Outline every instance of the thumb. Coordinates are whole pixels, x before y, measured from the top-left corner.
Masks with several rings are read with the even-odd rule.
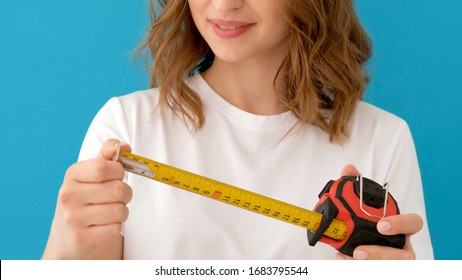
[[[120,149],[129,152],[131,152],[131,148],[129,144],[125,143],[123,143],[120,141],[116,139],[107,139],[102,146],[98,155],[97,158],[99,158],[107,160],[112,160],[116,154],[119,146],[120,144]]]
[[[341,173],[341,176],[358,176],[360,174],[359,172],[354,165],[350,164],[347,164],[343,169]]]

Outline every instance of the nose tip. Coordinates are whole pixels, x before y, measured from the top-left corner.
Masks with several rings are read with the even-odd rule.
[[[213,4],[216,10],[219,11],[225,11],[237,9],[241,8],[243,6],[245,1],[243,0],[213,0]]]

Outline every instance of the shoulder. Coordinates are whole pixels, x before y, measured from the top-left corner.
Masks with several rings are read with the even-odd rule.
[[[130,119],[141,116],[151,115],[155,110],[157,106],[159,97],[158,93],[158,89],[149,89],[145,90],[142,90],[123,95],[110,98],[99,111],[96,116],[97,118],[110,119],[114,122],[114,119]]]
[[[354,113],[351,120],[350,127],[352,131],[356,130],[364,132],[365,131],[388,133],[401,130],[407,126],[406,121],[400,117],[390,112],[384,110],[373,105],[363,101],[359,101],[357,105]]]
[[[110,98],[99,110],[93,119],[86,133],[79,156],[79,160],[91,158],[95,156],[106,139],[112,138],[121,140],[122,142],[131,143],[138,124],[141,121],[150,119],[157,105],[158,94],[156,89],[148,89],[150,90],[139,91],[124,95]]]
[[[364,101],[359,101],[356,108],[355,113],[358,117],[368,117],[372,121],[382,121],[398,123],[403,122],[405,121],[400,117],[390,112]]]
[[[403,145],[409,146],[412,145],[412,136],[408,125],[406,121],[400,117],[390,112],[384,110],[361,100],[357,105],[354,113],[350,121],[349,128],[349,136],[347,142],[350,145],[360,150],[368,150],[364,147],[368,147],[373,150],[375,154],[383,152],[390,152],[398,148],[398,146]]]
[[[114,107],[119,106],[125,110],[141,110],[145,109],[149,110],[153,108],[157,105],[158,101],[159,92],[157,88],[153,88],[155,89],[150,89],[138,91],[120,96],[111,98],[107,103],[106,106],[112,106]]]

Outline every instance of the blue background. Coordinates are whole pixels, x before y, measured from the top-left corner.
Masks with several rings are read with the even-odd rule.
[[[1,138],[1,202],[0,259],[39,259],[45,246],[55,206],[56,197],[66,169],[75,161],[86,130],[94,115],[108,98],[148,87],[148,76],[143,71],[142,63],[134,61],[133,51],[144,34],[149,20],[147,1],[120,0],[74,1],[43,0],[39,1],[25,1],[1,0],[0,5],[0,50]],[[461,75],[462,26],[461,19],[462,1],[454,0],[357,0],[358,12],[374,42],[374,56],[369,66],[372,81],[367,91],[366,100],[396,114],[407,120],[413,133],[419,157],[424,185],[429,223],[436,259],[461,259],[462,243],[457,240],[461,238],[462,224],[458,215],[460,207],[458,176],[461,168],[460,127],[462,98],[460,85]]]

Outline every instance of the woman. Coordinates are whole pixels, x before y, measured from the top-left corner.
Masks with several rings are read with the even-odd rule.
[[[376,246],[358,246],[353,253],[354,259],[399,259],[432,258],[432,249],[426,221],[423,194],[416,154],[409,128],[403,120],[361,101],[368,78],[363,68],[371,53],[370,42],[358,20],[351,0],[324,1],[320,0],[171,0],[160,1],[163,7],[159,17],[154,16],[150,32],[140,49],[149,50],[153,60],[151,83],[153,89],[111,99],[99,112],[90,127],[82,147],[79,162],[69,168],[59,195],[56,212],[44,258],[215,259],[310,259],[349,258],[326,246],[308,247],[305,232],[298,228],[195,196],[131,174],[124,179],[124,171],[120,164],[112,161],[118,143],[123,142],[122,148],[137,154],[309,209],[316,204],[318,194],[327,181],[342,175],[363,175],[382,183],[388,182],[403,214],[384,218],[376,226],[382,234],[407,234],[404,249]]]

